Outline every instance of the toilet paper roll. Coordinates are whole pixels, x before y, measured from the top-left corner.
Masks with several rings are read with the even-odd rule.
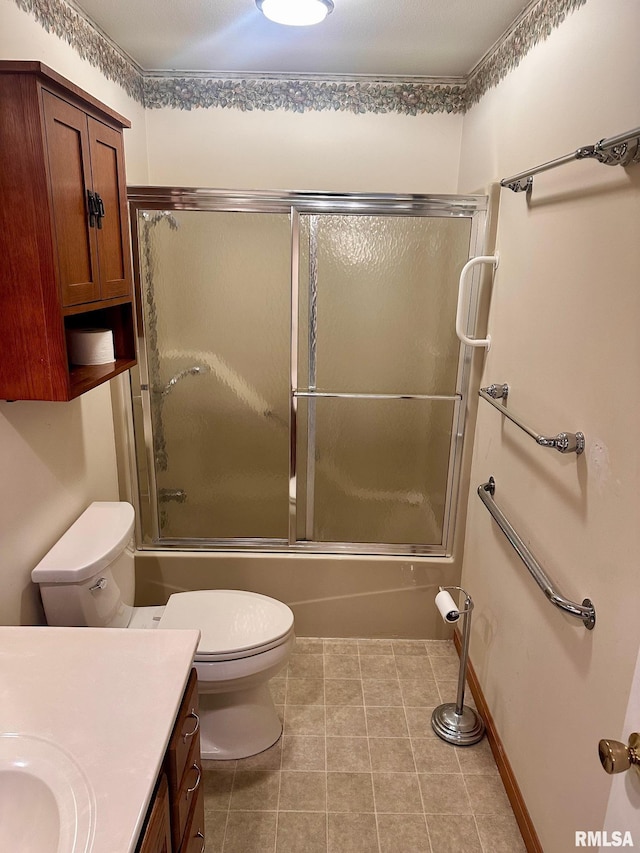
[[[436,605],[444,621],[448,623],[453,623],[458,621],[460,617],[460,613],[457,606],[449,592],[446,590],[440,590],[440,592],[436,595],[435,600]]]
[[[114,342],[113,333],[111,329],[89,328],[82,329],[68,329],[67,334],[67,344],[69,359],[72,364],[81,365],[96,365],[109,363],[115,361]]]

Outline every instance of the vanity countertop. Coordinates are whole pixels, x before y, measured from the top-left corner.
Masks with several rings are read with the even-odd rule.
[[[91,853],[127,853],[135,848],[189,675],[200,634],[195,630],[152,630],[89,628],[0,627],[0,732],[28,735],[49,740],[72,756],[83,771],[95,796],[95,833]]]

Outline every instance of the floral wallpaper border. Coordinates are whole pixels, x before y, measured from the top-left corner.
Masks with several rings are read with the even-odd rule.
[[[144,105],[144,79],[141,71],[90,23],[88,19],[84,18],[71,6],[62,0],[13,0],[19,8],[32,15],[43,28],[69,44],[79,56],[101,71],[109,79],[119,84],[127,94]]]
[[[65,41],[83,58],[120,86],[135,100],[150,109],[168,107],[187,110],[212,107],[269,111],[280,109],[296,112],[319,111],[348,111],[356,114],[375,113],[395,113],[413,116],[428,113],[463,113],[514,69],[533,46],[542,41],[573,11],[585,4],[588,0],[538,0],[467,77],[451,82],[369,81],[272,78],[249,77],[146,75],[85,18],[64,0],[14,0],[17,6],[34,17],[43,28]]]
[[[520,62],[535,45],[543,41],[565,20],[566,16],[585,4],[588,0],[541,0],[527,11],[516,25],[499,40],[495,47],[471,72],[466,79],[465,98],[466,110],[479,101],[486,92],[498,85]]]
[[[239,79],[214,77],[163,77],[145,77],[145,105],[150,108],[172,107],[182,109],[218,107],[239,109],[243,111],[258,110],[268,111],[279,109],[296,112],[332,110],[356,113],[399,113],[410,115],[429,113],[459,113],[465,111],[465,90],[464,79],[457,85],[426,83],[363,81],[365,82],[244,78]]]

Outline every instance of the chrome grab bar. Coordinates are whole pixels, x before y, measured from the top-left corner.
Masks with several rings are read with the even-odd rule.
[[[510,387],[506,384],[493,384],[485,388],[481,388],[478,393],[480,397],[488,402],[535,440],[538,445],[555,449],[561,453],[575,452],[577,456],[583,453],[585,446],[585,437],[583,432],[570,433],[564,431],[553,437],[545,437],[524,424],[518,416],[498,403],[498,399],[506,400]]]
[[[640,127],[602,140],[593,145],[583,146],[573,152],[507,178],[500,180],[500,186],[508,188],[515,192],[530,192],[533,185],[533,176],[573,161],[591,158],[596,159],[602,164],[627,166],[640,161]]]
[[[582,620],[586,628],[591,631],[594,627],[596,619],[595,608],[590,599],[585,598],[581,605],[569,600],[560,594],[518,534],[492,499],[495,493],[495,479],[491,476],[489,481],[479,486],[477,491],[480,498],[510,543],[550,602],[554,605],[568,614]]]

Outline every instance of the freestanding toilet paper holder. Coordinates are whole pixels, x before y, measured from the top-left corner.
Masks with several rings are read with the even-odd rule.
[[[456,702],[442,704],[434,709],[431,719],[432,729],[442,739],[457,746],[470,746],[480,741],[486,732],[483,720],[472,708],[464,705],[464,695],[470,636],[471,615],[474,605],[471,597],[462,587],[440,587],[440,593],[450,590],[455,590],[465,593],[465,610],[458,610],[452,600],[453,606],[449,610],[445,607],[441,610],[444,620],[449,623],[456,623],[462,614],[464,621],[457,694]]]

